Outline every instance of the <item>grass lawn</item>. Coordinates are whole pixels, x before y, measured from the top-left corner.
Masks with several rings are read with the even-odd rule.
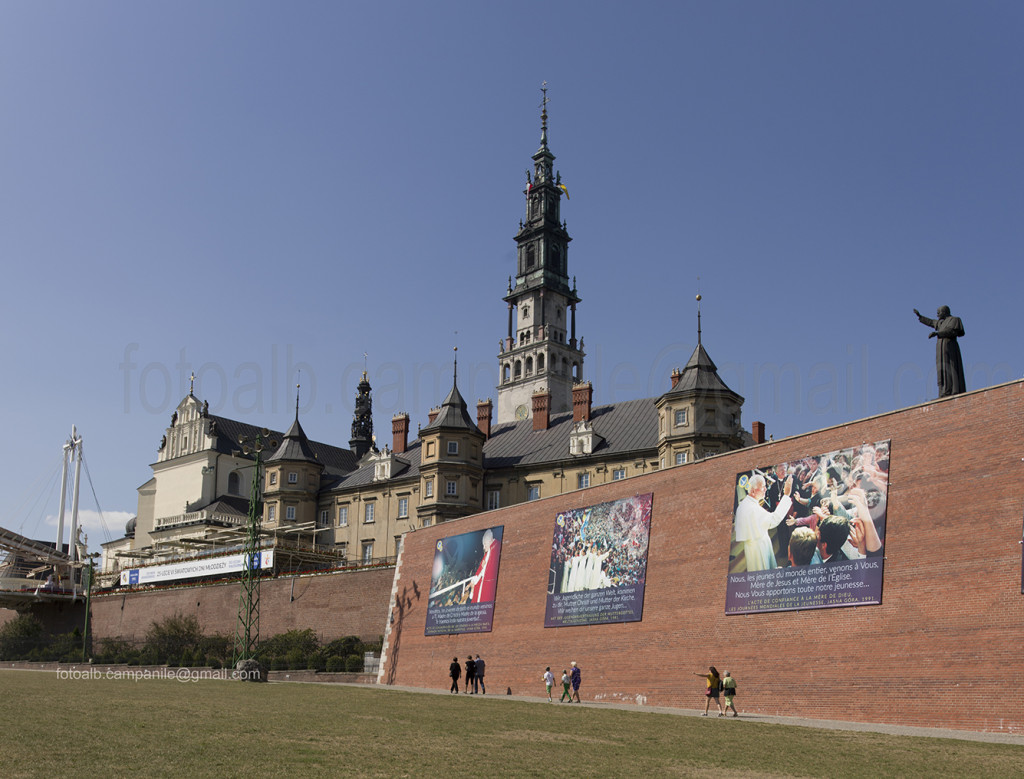
[[[0,688],[4,698],[0,722],[0,772],[5,778],[33,776],[272,776],[337,775],[399,777],[517,776],[656,777],[825,776],[829,777],[1020,776],[1024,748],[1010,745],[811,729],[753,722],[506,700],[499,696],[455,696],[413,693],[377,688],[277,683],[262,684],[206,680],[199,682],[59,679],[56,673],[0,670]]]

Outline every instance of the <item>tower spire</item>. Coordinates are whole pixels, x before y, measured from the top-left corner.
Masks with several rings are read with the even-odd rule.
[[[540,106],[542,110],[541,117],[542,130],[541,139],[541,148],[547,148],[547,121],[548,117],[546,107],[549,100],[547,96],[547,82],[546,80],[542,82],[541,92],[542,90],[542,100]]]

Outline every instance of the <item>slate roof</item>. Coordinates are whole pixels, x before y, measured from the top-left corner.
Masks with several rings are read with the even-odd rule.
[[[478,430],[475,420],[472,419],[467,410],[467,405],[455,384],[443,402],[437,416],[433,422],[421,428],[420,432],[442,429],[467,429]]]
[[[210,420],[216,422],[216,442],[213,450],[227,454],[238,451],[240,456],[245,457],[239,451],[238,436],[243,435],[248,438],[254,438],[257,433],[261,433],[264,428],[223,417],[210,415]],[[306,439],[307,445],[314,459],[324,464],[326,472],[332,475],[338,475],[357,469],[358,463],[355,454],[350,450]],[[270,438],[283,441],[285,435],[276,431],[270,431]]]
[[[485,443],[483,448],[485,469],[491,469],[553,462],[570,458],[569,447],[573,416],[571,411],[551,416],[547,430],[534,431],[530,420],[500,425],[492,429],[492,436]],[[656,450],[658,445],[658,418],[654,399],[646,398],[592,408],[591,423],[595,433],[603,439],[591,456],[600,457],[637,452],[641,450]]]
[[[231,515],[237,515],[245,517],[248,515],[248,506],[249,502],[248,498],[239,496],[223,495],[205,504],[199,505],[190,504],[188,507],[189,512],[193,512],[203,510],[208,510],[212,513]]]
[[[318,461],[310,447],[308,439],[296,417],[277,449],[266,461],[299,461],[314,462]]]
[[[344,489],[366,486],[374,482],[375,461],[368,459],[364,459],[357,469],[333,479],[329,482],[323,481],[321,489],[329,490]],[[420,441],[411,442],[405,453],[393,455],[395,459],[392,468],[391,480],[418,477],[421,458],[421,450]]]
[[[717,373],[717,367],[703,346],[699,342],[688,362],[682,371],[678,383],[662,397],[670,397],[685,393],[690,393],[695,391],[704,392],[722,392],[737,395],[724,382]]]

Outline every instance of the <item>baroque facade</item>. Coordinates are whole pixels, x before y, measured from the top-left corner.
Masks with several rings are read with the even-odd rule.
[[[307,563],[368,562],[394,558],[404,532],[460,517],[685,464],[764,440],[763,426],[755,422],[753,436],[740,426],[742,398],[725,385],[700,339],[687,365],[672,372],[664,395],[594,407],[592,383],[585,381],[583,340],[576,334],[578,296],[575,277],[569,277],[569,235],[560,211],[566,191],[548,145],[546,104],[542,116],[541,139],[525,189],[526,213],[517,235],[517,266],[506,293],[507,329],[499,347],[497,401],[478,401],[473,418],[454,377],[451,391],[411,441],[409,414],[392,417],[392,443],[380,449],[374,444],[371,387],[365,372],[358,386],[349,448],[309,440],[297,416],[283,435],[213,414],[191,391],[179,404],[161,442],[152,478],[139,488],[137,516],[128,523],[125,537],[104,545],[103,570],[108,571],[240,545],[255,471],[253,458],[238,442],[261,434],[271,443],[260,475],[266,544],[295,552]]]

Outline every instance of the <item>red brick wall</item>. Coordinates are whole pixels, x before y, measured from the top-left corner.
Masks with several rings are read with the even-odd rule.
[[[703,681],[692,675],[713,664],[738,678],[740,712],[1024,733],[1024,598],[1021,594],[1021,542],[1024,506],[1024,382],[1016,382],[630,479],[408,533],[403,550],[382,679],[388,683],[448,689],[447,670],[451,657],[479,653],[486,659],[488,690],[493,693],[542,694],[541,674],[548,664],[558,673],[575,659],[583,671],[582,695],[585,699],[634,701],[693,709],[704,706]],[[741,471],[884,439],[892,439],[882,605],[724,616],[735,477]],[[643,620],[637,623],[544,629],[543,625],[553,524],[556,512],[646,492],[655,493]],[[424,619],[435,543],[439,538],[501,524],[504,534],[492,633],[424,637]]]
[[[260,634],[264,639],[290,630],[311,628],[324,641],[352,635],[368,641],[376,640],[382,635],[394,573],[391,567],[311,576],[283,577],[262,581],[260,589]],[[177,612],[196,615],[204,633],[234,635],[237,623],[240,589],[239,582],[194,587],[93,596],[91,624],[95,640],[111,637],[133,640],[143,640],[151,624]]]

